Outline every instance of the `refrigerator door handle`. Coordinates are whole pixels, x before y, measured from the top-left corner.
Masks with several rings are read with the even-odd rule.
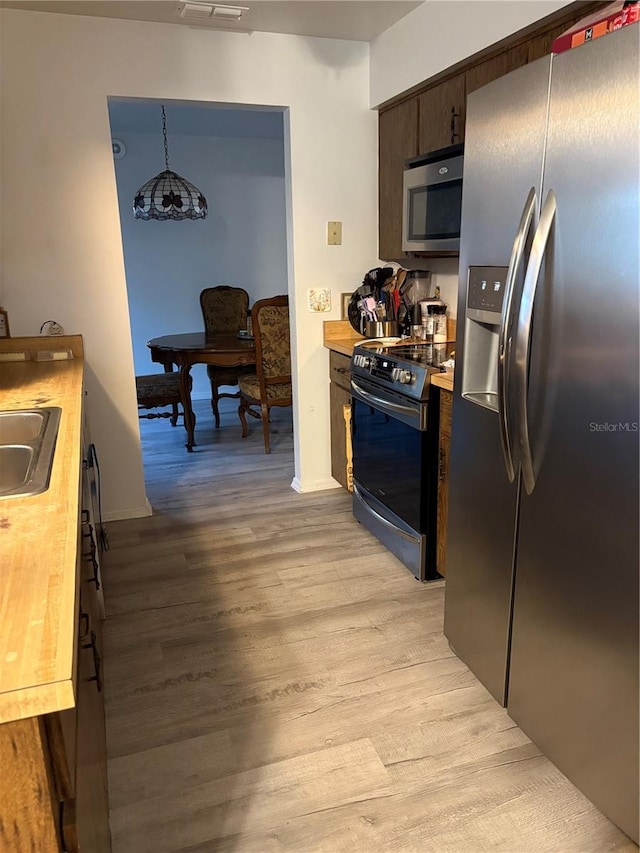
[[[528,235],[534,218],[537,200],[535,188],[531,187],[525,203],[513,245],[506,279],[500,326],[497,375],[498,391],[498,409],[503,456],[508,479],[510,483],[514,482],[516,475],[515,457],[509,420],[508,391],[509,378],[508,374],[511,348],[511,339],[509,335],[512,323],[514,285],[523,260]]]
[[[557,204],[554,192],[550,189],[544,202],[532,246],[524,282],[517,327],[515,346],[515,384],[520,440],[520,457],[524,486],[527,494],[531,494],[535,487],[535,476],[529,430],[527,398],[528,394],[528,372],[532,317],[537,286],[552,226],[555,219]]]

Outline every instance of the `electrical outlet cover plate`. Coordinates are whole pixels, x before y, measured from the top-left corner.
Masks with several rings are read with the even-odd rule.
[[[327,224],[327,245],[342,245],[342,221],[329,221]]]

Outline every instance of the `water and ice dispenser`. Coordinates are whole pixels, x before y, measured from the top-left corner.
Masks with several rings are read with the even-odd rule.
[[[503,301],[508,267],[470,266],[468,272],[464,341],[462,391],[462,396],[474,403],[498,412],[498,362],[500,329]]]

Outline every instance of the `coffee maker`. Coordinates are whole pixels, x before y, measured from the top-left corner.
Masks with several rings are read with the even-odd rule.
[[[408,270],[405,275],[404,281],[400,288],[401,307],[399,319],[401,331],[404,336],[410,336],[412,326],[421,326],[421,315],[420,302],[428,298],[431,287],[431,272],[426,270]]]

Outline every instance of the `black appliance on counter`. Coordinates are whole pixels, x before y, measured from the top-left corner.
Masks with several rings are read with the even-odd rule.
[[[437,394],[430,400],[430,377],[441,372],[440,366],[447,356],[447,344],[385,343],[381,341],[364,341],[354,348],[351,363],[353,475],[353,515],[363,524],[422,581],[440,578],[436,565],[436,534],[438,467],[438,417]]]

